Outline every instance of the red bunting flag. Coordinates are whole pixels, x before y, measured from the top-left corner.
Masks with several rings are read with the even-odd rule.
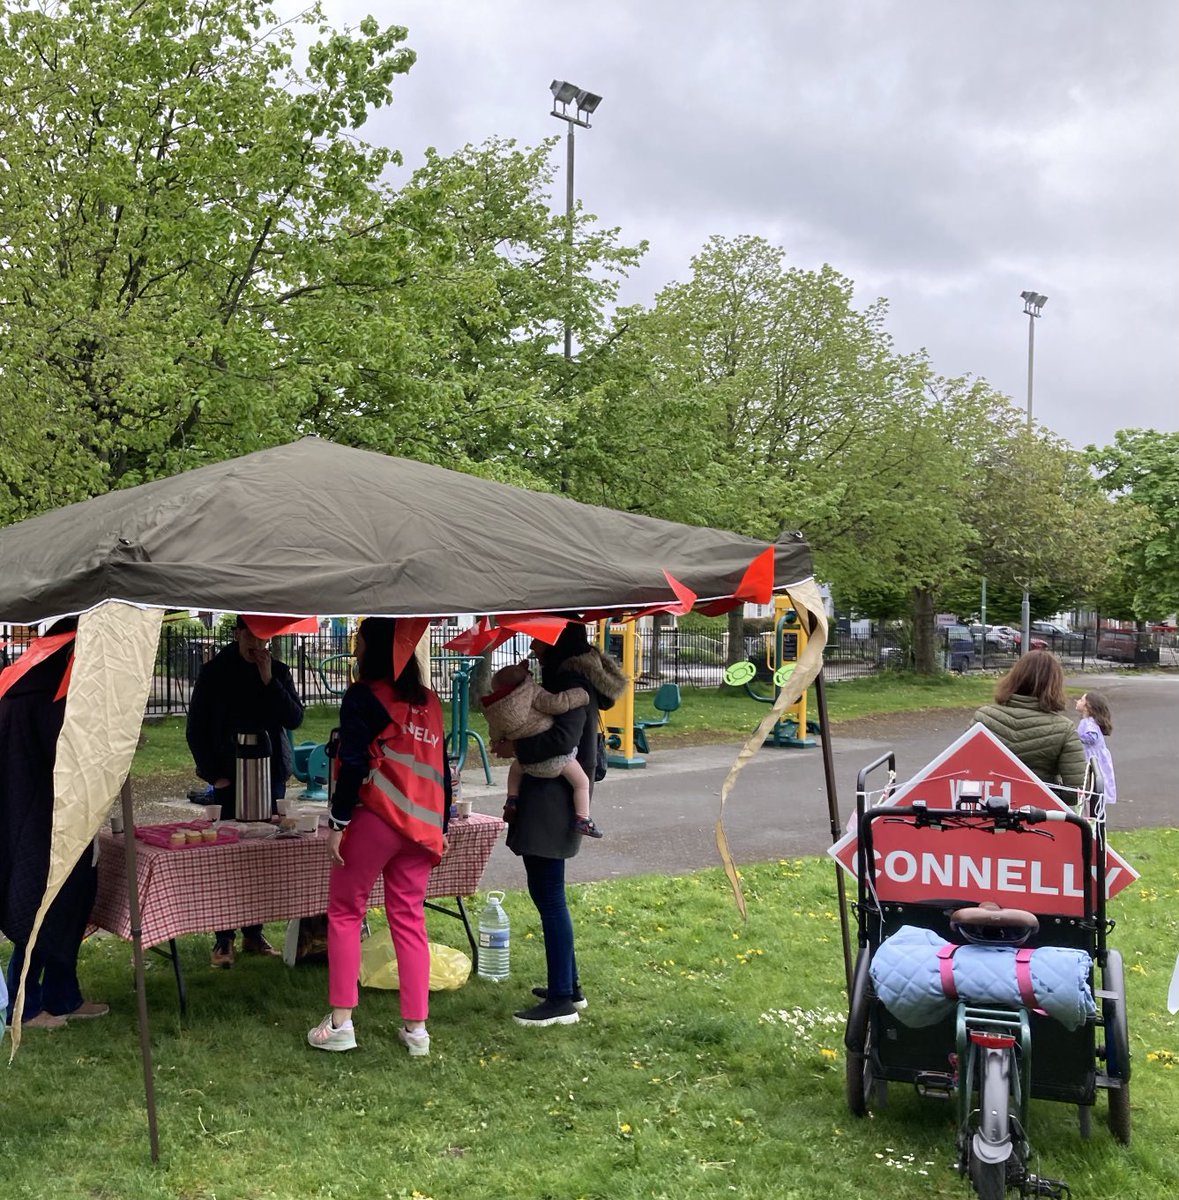
[[[279,616],[251,614],[243,614],[242,618],[250,632],[260,639],[265,640],[290,634],[314,634],[319,632],[319,622],[316,616],[301,618],[286,616]]]
[[[545,614],[531,616],[507,616],[499,618],[501,627],[514,633],[525,634],[548,645],[554,644],[564,629],[569,623],[569,619]]]
[[[76,631],[38,637],[31,643],[18,660],[0,672],[0,698],[4,695],[12,686],[32,668],[75,639]]]
[[[695,611],[701,615],[710,616],[724,615],[744,602],[735,598],[723,598],[696,606]]]
[[[758,604],[769,604],[773,593],[775,563],[774,548],[771,546],[754,558],[747,568],[734,594],[733,598]]]
[[[429,617],[397,617],[396,622],[393,649],[393,668],[394,680],[398,677],[414,653],[416,647],[429,626]]]
[[[502,631],[491,624],[490,617],[481,617],[470,627],[461,631],[445,643],[442,648],[464,656],[477,656],[506,640]]]

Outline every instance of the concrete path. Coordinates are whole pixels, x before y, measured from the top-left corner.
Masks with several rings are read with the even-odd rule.
[[[581,853],[569,863],[569,879],[578,882],[644,873],[675,873],[720,865],[714,837],[720,786],[736,754],[737,745],[660,750],[658,730],[650,737],[655,748],[643,770],[612,770],[595,791],[594,816],[606,836],[598,841],[584,840]],[[1147,673],[1116,675],[1070,676],[1069,685],[1099,689],[1109,700],[1116,728],[1110,742],[1121,800],[1110,811],[1110,831],[1127,828],[1170,826],[1179,815],[1179,676]],[[811,750],[763,749],[743,771],[727,805],[725,821],[732,853],[739,864],[824,852],[831,840],[820,747]],[[896,751],[899,778],[908,778],[947,746],[970,725],[971,711],[957,710],[923,714],[867,718],[834,727],[832,736],[840,819],[845,822],[853,805],[857,770],[888,750]],[[464,772],[464,793],[479,811],[499,812],[507,767],[493,766],[494,788],[484,787],[482,769],[471,761]],[[500,843],[483,878],[485,887],[523,887],[520,862]]]
[[[721,784],[738,751],[737,744],[660,750],[659,730],[649,735],[654,748],[644,769],[612,770],[595,791],[593,816],[606,835],[599,841],[584,840],[582,851],[568,866],[569,880],[581,882],[646,873],[678,873],[720,865],[714,835]],[[1103,673],[1069,676],[1069,685],[1102,691],[1110,703],[1116,729],[1110,741],[1121,801],[1109,811],[1115,846],[1117,829],[1170,826],[1179,818],[1179,673]],[[724,819],[731,849],[738,864],[823,853],[832,841],[820,746],[804,750],[764,748],[744,770],[728,803]],[[971,723],[972,709],[865,718],[833,727],[836,788],[841,827],[853,809],[857,771],[890,749],[896,753],[899,779],[908,778],[954,741]],[[477,758],[470,758],[464,771],[464,794],[478,811],[499,814],[505,793],[507,767],[493,760],[493,786],[487,787]],[[520,888],[524,883],[522,866],[500,841],[482,880],[485,887]],[[165,802],[164,809],[192,816],[192,806],[180,799]]]

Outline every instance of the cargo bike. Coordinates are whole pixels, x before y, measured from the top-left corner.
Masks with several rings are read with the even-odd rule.
[[[858,776],[856,830],[858,951],[853,969],[846,1034],[846,1102],[856,1117],[885,1106],[889,1083],[912,1083],[920,1094],[957,1103],[957,1166],[982,1200],[1003,1200],[1008,1195],[1070,1197],[1067,1183],[1031,1171],[1029,1100],[1046,1099],[1077,1105],[1080,1135],[1088,1138],[1099,1091],[1106,1094],[1108,1126],[1119,1143],[1131,1142],[1130,1055],[1122,956],[1107,944],[1107,849],[1100,779],[1090,774],[1080,797],[1083,816],[1059,806],[1017,805],[976,780],[951,779],[952,803],[939,788],[927,803],[919,786],[879,805],[867,806],[869,774],[887,765],[895,780],[895,758],[889,753],[864,768]],[[1012,879],[1036,895],[1035,905],[1008,906]],[[955,856],[966,845],[984,852]]]

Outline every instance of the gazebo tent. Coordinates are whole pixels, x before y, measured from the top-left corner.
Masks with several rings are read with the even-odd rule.
[[[0,621],[30,623],[81,613],[55,772],[55,805],[50,875],[37,924],[121,789],[129,828],[131,800],[126,782],[148,693],[163,612],[176,607],[293,616],[507,614],[551,612],[625,613],[676,600],[667,575],[692,589],[701,605],[736,598],[751,562],[767,545],[735,534],[609,510],[436,467],[309,438],[71,505],[0,530]],[[787,534],[774,545],[773,591],[788,591],[813,628],[807,653],[763,724],[767,727],[818,675],[827,625],[802,534]],[[142,1045],[155,1158],[156,1148],[141,947],[135,945]],[[755,733],[722,788],[722,805],[747,754],[761,741]]]

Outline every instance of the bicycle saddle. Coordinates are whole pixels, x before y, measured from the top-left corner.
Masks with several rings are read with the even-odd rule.
[[[1021,945],[1039,929],[1038,917],[1027,910],[1004,908],[992,901],[987,901],[977,906],[965,907],[952,912],[949,917],[951,930],[970,944]]]

